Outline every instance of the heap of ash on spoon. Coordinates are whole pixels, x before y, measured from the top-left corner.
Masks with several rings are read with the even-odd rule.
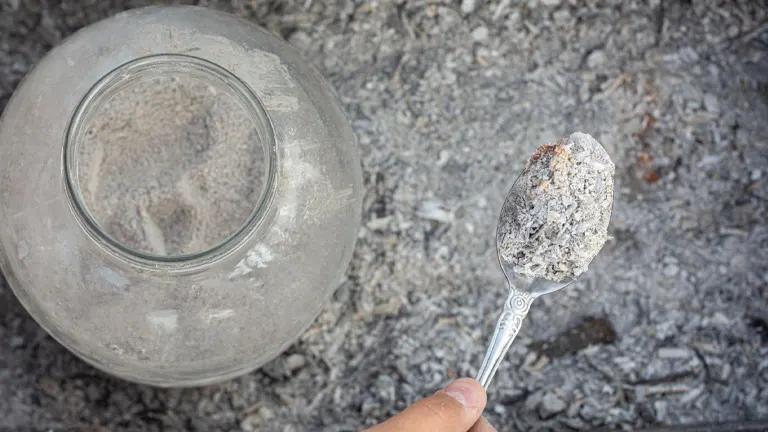
[[[510,194],[516,194],[518,198],[513,205],[502,209],[502,221],[498,228],[500,258],[510,263],[519,275],[533,279],[541,278],[556,282],[572,280],[587,270],[588,265],[601,249],[608,238],[607,230],[612,209],[615,166],[605,149],[591,135],[577,132],[552,144],[541,146],[530,159]]]

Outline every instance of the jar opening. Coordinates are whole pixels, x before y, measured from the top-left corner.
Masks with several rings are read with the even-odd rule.
[[[161,55],[141,58],[123,65],[102,78],[82,100],[71,120],[64,151],[64,164],[67,186],[77,214],[95,236],[124,252],[148,259],[184,259],[207,254],[227,244],[254,223],[271,178],[273,138],[266,114],[258,100],[244,83],[224,69],[205,60],[183,55]]]

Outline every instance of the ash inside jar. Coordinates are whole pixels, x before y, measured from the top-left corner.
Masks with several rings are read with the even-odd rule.
[[[505,221],[498,226],[500,257],[513,265],[518,274],[531,278],[541,278],[558,282],[575,278],[585,271],[592,260],[599,252],[608,238],[607,231],[612,208],[614,165],[605,149],[590,135],[582,133],[574,133],[553,144],[540,147],[528,162],[512,191],[518,198],[511,208],[504,208],[503,213]]]
[[[78,168],[77,180],[87,210],[105,233],[123,245],[136,251],[163,256],[176,256],[204,251],[219,244],[233,234],[248,220],[261,195],[266,162],[264,152],[251,114],[243,103],[228,89],[185,76],[160,76],[134,82],[124,86],[93,111],[77,148]]]

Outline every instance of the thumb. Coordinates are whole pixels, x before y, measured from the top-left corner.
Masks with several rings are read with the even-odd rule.
[[[389,420],[368,430],[370,432],[466,432],[476,423],[481,416],[486,404],[486,392],[478,381],[468,378],[463,378],[455,381],[442,390],[427,398],[420,400]]]

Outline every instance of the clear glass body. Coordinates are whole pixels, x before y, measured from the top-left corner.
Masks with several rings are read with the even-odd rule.
[[[291,47],[253,24],[227,14],[193,6],[131,10],[83,29],[50,52],[19,86],[0,121],[0,267],[18,298],[42,327],[77,355],[97,367],[125,379],[160,386],[202,385],[226,379],[260,367],[294,342],[317,315],[342,278],[354,247],[361,218],[362,178],[355,138],[330,87]],[[116,168],[119,178],[94,178],[94,161],[109,160],[109,150],[90,148],[89,136],[103,109],[140,83],[166,79],[201,83],[217,95],[221,95],[249,121],[247,145],[254,145],[264,168],[250,180],[258,184],[242,207],[246,213],[228,222],[224,230],[206,240],[166,248],[162,231],[164,216],[139,215],[138,220],[150,240],[145,247],[111,229],[109,219],[123,209],[98,210],[104,202],[123,202],[108,188],[136,171]],[[178,158],[169,149],[156,157],[145,157],[137,164],[149,173],[161,173]],[[226,175],[226,170],[212,168],[214,175]],[[206,208],[217,210],[215,199]],[[149,175],[141,172],[136,182]]]

